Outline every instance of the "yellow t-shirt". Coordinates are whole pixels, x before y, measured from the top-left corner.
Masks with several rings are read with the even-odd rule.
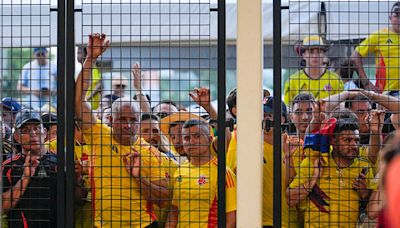
[[[362,57],[366,57],[369,53],[374,52],[376,59],[376,86],[379,88],[380,92],[385,91],[396,91],[400,90],[400,69],[399,71],[400,63],[400,39],[399,34],[393,32],[387,28],[385,28],[380,30],[373,33],[358,46],[356,50]]]
[[[161,167],[161,173],[167,180],[168,185],[167,187],[172,189],[173,188],[173,184],[174,176],[175,172],[178,167],[178,163],[174,160],[162,153],[161,154],[161,160],[162,158]],[[167,216],[169,212],[171,202],[163,202],[161,206],[155,204],[153,205],[154,211],[158,220],[159,225],[165,223],[167,219]]]
[[[295,96],[302,92],[312,93],[316,99],[322,99],[334,94],[341,93],[344,89],[344,85],[342,81],[338,75],[332,71],[326,70],[323,74],[319,79],[312,79],[306,74],[304,70],[300,70],[293,74],[292,74],[286,82],[284,88],[284,101],[288,106],[292,102]]]
[[[346,168],[339,169],[330,154],[322,165],[323,170],[322,175],[319,179],[317,185],[321,192],[313,191],[319,198],[319,200],[310,200],[310,196],[303,201],[306,203],[305,223],[305,227],[323,227],[327,226],[340,227],[355,227],[356,225],[359,213],[359,195],[352,187],[353,183],[359,176],[363,168],[370,168],[369,161],[361,157],[356,158],[350,166]],[[290,188],[296,188],[302,185],[311,178],[314,172],[313,162],[316,158],[308,157],[301,163],[300,172],[290,184]],[[377,188],[372,170],[369,170],[367,174],[367,188],[373,190]]]
[[[263,153],[264,153],[263,170],[263,226],[273,226],[273,181],[274,177],[273,172],[273,145],[264,142]],[[289,207],[287,202],[286,191],[287,187],[286,182],[286,165],[282,164],[282,210],[282,215],[281,219],[282,223],[282,227],[289,227],[289,221],[292,227],[297,223],[297,213],[295,209],[289,211]]]
[[[95,88],[98,83],[101,83],[101,79],[102,79],[99,69],[96,67],[95,66],[92,70],[92,78],[90,86],[86,94],[86,98],[88,98],[93,91],[94,93]],[[98,108],[99,104],[101,101],[101,92],[99,92],[89,100],[91,105],[92,110],[96,110]]]
[[[217,223],[217,191],[218,187],[217,183],[218,173],[218,165],[217,158],[214,157],[209,163],[199,166],[195,166],[188,162],[185,163],[176,170],[174,178],[174,187],[172,205],[179,207],[179,220],[178,227],[214,227]],[[227,167],[226,174],[226,213],[236,211],[236,178],[232,171]]]
[[[159,151],[140,138],[131,146],[124,146],[119,144],[113,139],[110,128],[105,125],[97,123],[90,128],[84,131],[85,140],[91,147],[91,157],[92,200],[94,203],[95,226],[100,227],[145,227],[157,219],[151,205],[141,193],[141,186],[128,172],[123,161],[123,156],[135,151],[139,152],[141,160],[141,166],[140,171],[141,177],[151,181],[164,179],[164,175],[160,166],[162,162]]]

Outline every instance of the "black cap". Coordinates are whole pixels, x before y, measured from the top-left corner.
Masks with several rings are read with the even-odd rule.
[[[42,123],[41,118],[39,113],[33,110],[29,109],[22,109],[16,116],[16,120],[15,118],[16,125],[14,126],[18,129],[21,128],[24,124],[29,122],[29,123],[33,122],[38,123]]]
[[[52,124],[53,125],[57,124],[57,115],[54,113],[45,113],[41,115],[42,122],[43,124],[46,129],[49,130]]]
[[[273,100],[274,100],[272,96],[268,97],[265,97],[263,101],[264,105],[264,112],[267,113],[273,113]],[[282,102],[281,106],[282,108],[282,116],[286,116],[287,114],[287,108],[285,104],[285,103]]]

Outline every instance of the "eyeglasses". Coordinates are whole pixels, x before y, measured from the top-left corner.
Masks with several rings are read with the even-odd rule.
[[[20,133],[25,135],[32,134],[36,133],[39,134],[41,133],[42,127],[41,125],[37,125],[37,126],[28,127],[24,127],[19,130]]]

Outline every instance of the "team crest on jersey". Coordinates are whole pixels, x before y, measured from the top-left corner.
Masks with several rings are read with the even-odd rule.
[[[168,179],[170,178],[170,174],[167,172],[165,172],[165,178],[169,178]]]
[[[182,176],[180,174],[176,179],[177,182],[182,182]]]
[[[330,84],[326,84],[328,85],[325,85],[324,90],[327,91],[331,91],[332,90],[332,86]]]
[[[205,176],[203,175],[201,175],[198,180],[199,181],[197,181],[200,186],[206,184],[207,181]]]

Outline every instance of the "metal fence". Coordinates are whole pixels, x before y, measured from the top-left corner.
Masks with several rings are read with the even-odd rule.
[[[88,0],[76,1],[4,1],[0,1],[0,72],[2,177],[1,190],[2,227],[217,227],[235,227],[240,203],[236,199],[237,192],[247,188],[236,184],[236,174],[242,171],[236,160],[246,154],[262,157],[247,151],[238,151],[237,115],[236,64],[237,17],[238,3],[229,1],[194,0],[124,1]],[[263,1],[263,95],[263,140],[262,183],[262,211],[243,212],[251,219],[252,213],[263,214],[259,225],[265,227],[370,227],[386,223],[396,227],[396,220],[390,217],[393,208],[396,186],[390,166],[398,152],[396,131],[399,124],[399,61],[400,3],[390,1],[289,1]],[[258,75],[248,75],[249,80]]]

